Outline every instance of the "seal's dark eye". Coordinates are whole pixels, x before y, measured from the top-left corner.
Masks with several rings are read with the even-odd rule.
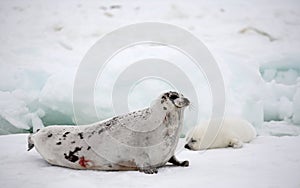
[[[191,143],[194,143],[198,141],[194,139],[191,139]]]
[[[170,95],[169,98],[172,100],[176,100],[174,99],[180,98],[176,95],[172,95],[174,94]]]

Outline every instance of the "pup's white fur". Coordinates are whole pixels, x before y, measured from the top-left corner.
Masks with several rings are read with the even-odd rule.
[[[255,138],[257,134],[255,129],[252,124],[247,121],[243,119],[237,118],[224,118],[223,123],[219,131],[206,131],[209,125],[209,121],[202,122],[192,130],[189,133],[187,139],[187,143],[185,146],[185,148],[193,150],[199,150],[216,148],[220,148],[231,147],[238,148],[242,147],[244,142],[249,142]],[[212,127],[217,127],[213,123]],[[210,135],[204,135],[206,134],[212,134]],[[202,139],[206,137],[206,140]],[[214,123],[216,121],[211,121]]]

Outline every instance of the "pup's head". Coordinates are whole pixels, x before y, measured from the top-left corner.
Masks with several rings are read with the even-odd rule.
[[[173,91],[170,91],[165,93],[160,96],[159,101],[162,106],[164,110],[172,110],[178,108],[183,108],[189,105],[190,103],[190,101],[181,94]]]
[[[196,127],[190,131],[188,135],[186,140],[187,142],[185,146],[184,147],[191,150],[200,150],[201,148],[201,140],[204,134],[204,130],[200,127],[198,127],[200,126]]]

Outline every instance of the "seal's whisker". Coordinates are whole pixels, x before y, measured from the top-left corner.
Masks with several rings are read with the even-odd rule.
[[[195,111],[195,107],[192,102],[191,104],[190,102],[189,109],[191,111]]]

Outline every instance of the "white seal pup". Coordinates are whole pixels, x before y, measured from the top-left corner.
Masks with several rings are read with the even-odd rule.
[[[110,119],[87,125],[77,126],[49,126],[42,129],[28,137],[28,150],[35,148],[47,162],[51,164],[76,169],[111,170],[139,170],[148,173],[157,173],[157,168],[163,166],[168,162],[172,163],[179,166],[189,166],[189,161],[179,162],[174,155],[183,123],[183,115],[185,107],[189,105],[189,100],[179,93],[170,91],[161,95],[158,99],[155,100],[149,108],[114,117]]]
[[[224,118],[220,129],[217,135],[216,132],[218,131],[207,133],[210,134],[216,134],[214,135],[209,135],[205,138],[212,138],[208,140],[203,139],[206,133],[209,123],[209,121],[202,122],[192,130],[189,133],[187,139],[187,143],[184,147],[191,150],[199,150],[217,148],[233,147],[234,148],[242,148],[243,144],[249,142],[255,138],[257,134],[255,129],[251,123],[243,119],[237,118]],[[214,121],[211,122],[214,123]]]

